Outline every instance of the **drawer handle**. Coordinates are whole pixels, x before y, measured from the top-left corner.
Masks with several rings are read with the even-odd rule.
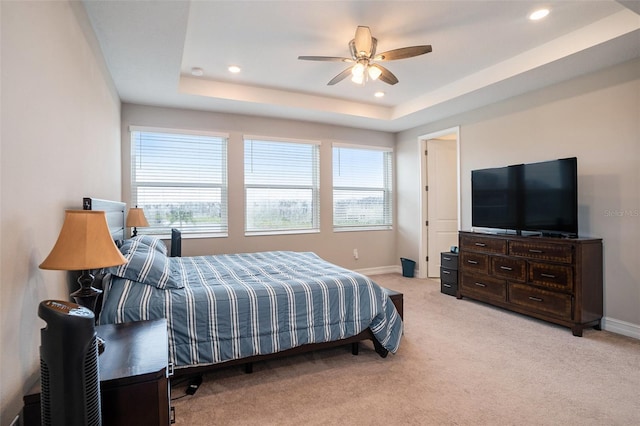
[[[538,249],[529,249],[528,251],[531,253],[535,253],[539,254],[544,252],[543,251]]]
[[[500,269],[510,271],[514,270],[513,269],[513,268],[506,266],[500,266]]]
[[[551,274],[542,273],[540,274],[542,277],[549,278],[556,278],[556,276]]]
[[[449,257],[443,257],[443,260],[449,261],[452,259]]]
[[[474,264],[474,265],[478,264],[478,262],[473,260],[468,260],[466,261],[470,264]]]
[[[473,283],[477,286],[482,287],[486,287],[486,284],[478,282]]]
[[[449,284],[443,283],[443,286],[449,288],[451,288],[451,285]]]
[[[528,298],[533,301],[538,302],[543,302],[543,299],[541,298],[530,296]]]
[[[482,247],[486,247],[486,244],[484,243],[477,242],[476,241],[475,246]]]
[[[446,275],[450,274],[450,272],[445,270],[442,271],[443,274],[448,274]]]

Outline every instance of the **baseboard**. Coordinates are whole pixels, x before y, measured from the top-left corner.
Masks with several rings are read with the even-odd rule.
[[[638,339],[640,340],[640,325],[630,323],[612,318],[604,317],[602,320],[602,329],[615,333]]]
[[[394,265],[388,266],[372,268],[360,269],[356,269],[355,271],[364,275],[377,275],[393,273],[402,274],[403,270],[401,266]],[[419,277],[419,269],[416,268],[414,271],[414,277],[417,278]]]
[[[355,271],[361,274],[369,276],[372,275],[377,275],[393,273],[402,273],[402,268],[399,266],[394,265],[390,266],[360,269],[355,269]]]

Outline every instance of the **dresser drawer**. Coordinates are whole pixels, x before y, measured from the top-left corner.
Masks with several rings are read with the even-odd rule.
[[[466,296],[483,300],[493,300],[502,302],[506,302],[506,281],[486,276],[471,274],[463,274],[459,284],[461,292]]]
[[[442,252],[441,255],[441,267],[457,270],[458,268],[458,254],[454,253],[446,252]]]
[[[472,235],[460,235],[459,242],[460,250],[480,251],[483,252],[490,253],[507,254],[507,242],[508,241],[494,238]]]
[[[531,310],[565,319],[572,319],[572,296],[567,294],[557,293],[536,288],[523,284],[509,283],[509,302]]]
[[[520,256],[528,258],[552,261],[566,263],[572,263],[573,259],[573,247],[569,244],[548,244],[536,242],[515,241],[511,241],[509,245],[509,254],[515,256]]]
[[[486,274],[489,272],[488,265],[488,255],[480,253],[468,252],[460,252],[460,259],[461,265],[467,270]]]
[[[493,256],[490,257],[491,273],[493,276],[505,278],[510,280],[525,281],[527,276],[526,273],[526,268],[527,264],[525,260],[511,257]]]
[[[448,295],[455,296],[456,296],[458,288],[458,284],[456,283],[441,281],[441,292]]]
[[[542,262],[530,262],[529,267],[528,282],[538,285],[569,292],[573,291],[573,268],[569,266],[541,263]]]
[[[450,269],[441,267],[440,270],[440,275],[441,281],[442,281],[450,283],[457,283],[458,281],[458,271],[453,269]]]

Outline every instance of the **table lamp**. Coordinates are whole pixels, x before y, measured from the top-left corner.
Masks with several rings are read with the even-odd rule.
[[[89,308],[94,314],[97,298],[103,291],[93,287],[94,276],[89,271],[97,269],[124,264],[128,261],[120,252],[116,246],[110,233],[104,211],[72,210],[66,210],[65,219],[56,243],[48,256],[39,266],[42,269],[56,270],[83,271],[77,281],[81,287],[71,295],[79,305]]]
[[[136,237],[137,233],[137,227],[148,227],[149,225],[145,216],[143,209],[136,206],[135,208],[130,208],[126,220],[126,227],[133,227],[132,236]]]

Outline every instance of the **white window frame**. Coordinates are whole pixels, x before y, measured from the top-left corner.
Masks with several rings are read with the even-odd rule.
[[[333,228],[334,232],[366,231],[387,230],[393,229],[393,211],[394,207],[393,194],[393,175],[394,173],[393,148],[349,143],[332,142],[332,175],[333,185],[332,189],[333,199]],[[350,185],[340,186],[336,184],[334,173],[336,162],[341,160],[335,156],[336,150],[340,148],[367,151],[376,151],[388,153],[388,157],[382,161],[385,161],[381,187]],[[383,223],[379,224],[370,224],[342,225],[336,224],[336,203],[339,197],[336,197],[336,191],[346,191],[369,192],[376,193],[383,192]]]
[[[243,145],[245,149],[243,157],[243,161],[245,165],[244,175],[245,205],[245,236],[264,235],[299,234],[306,233],[316,233],[320,231],[320,201],[319,184],[320,162],[320,141],[252,135],[243,135]],[[247,162],[252,160],[246,156],[253,155],[247,149],[247,145],[252,143],[258,143],[263,142],[267,143],[290,144],[298,144],[307,145],[312,147],[312,169],[310,172],[311,184],[300,184],[299,182],[291,181],[285,184],[281,183],[273,184],[248,182],[248,178],[250,171],[247,166]],[[311,190],[311,222],[309,227],[299,227],[263,228],[250,226],[251,221],[249,217],[251,210],[249,206],[249,192],[253,189],[296,190]]]
[[[153,226],[153,219],[149,212],[144,212],[151,227],[141,227],[137,228],[139,234],[143,234],[158,236],[163,238],[170,237],[172,228],[180,229],[184,238],[215,237],[228,237],[228,147],[229,133],[165,128],[137,126],[129,126],[131,158],[130,162],[131,172],[131,206],[145,207],[138,198],[138,189],[142,187],[199,188],[205,188],[218,189],[221,194],[221,203],[220,207],[222,222],[214,227],[219,230],[201,229],[194,227],[186,227],[175,224],[157,227]],[[135,138],[138,133],[151,133],[169,135],[196,136],[210,137],[222,140],[222,160],[220,164],[220,183],[212,183],[193,181],[188,183],[172,181],[137,182],[136,173],[136,163],[137,159]]]

